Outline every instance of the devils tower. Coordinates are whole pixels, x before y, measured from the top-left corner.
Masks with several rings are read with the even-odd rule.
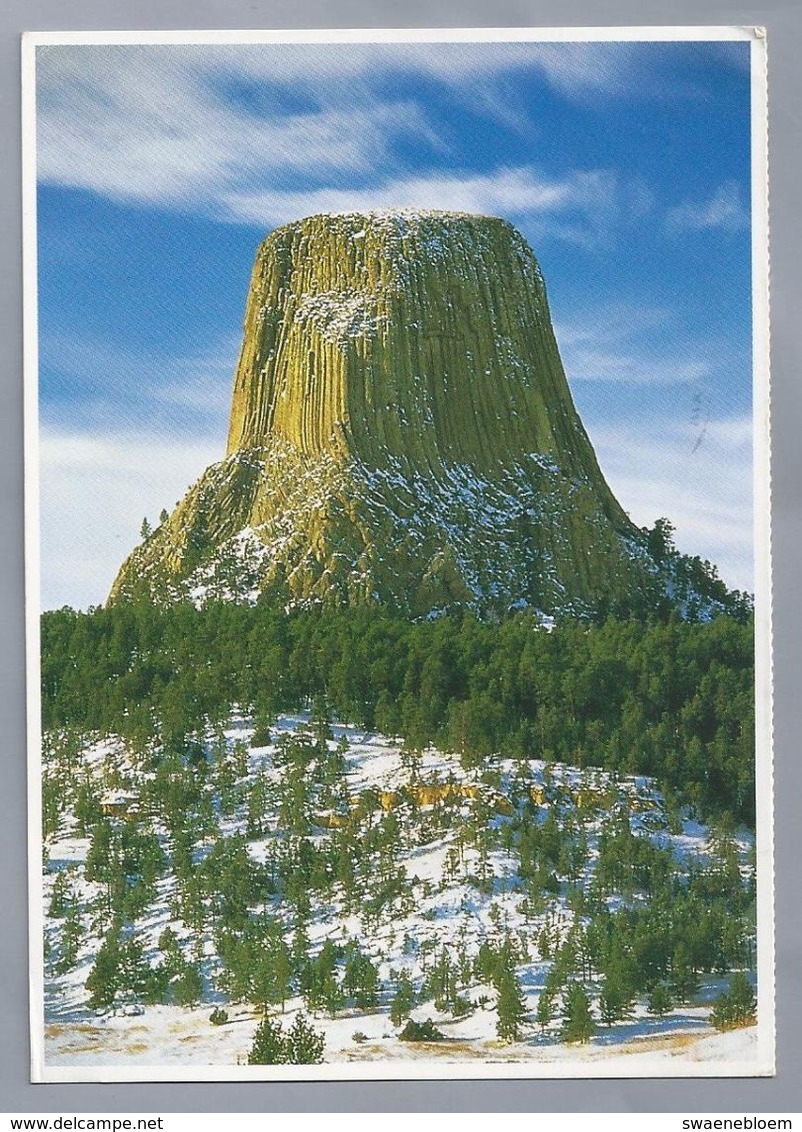
[[[521,235],[504,220],[453,212],[405,211],[313,216],[275,230],[258,249],[247,302],[242,349],[236,371],[225,460],[208,468],[166,521],[129,555],[113,586],[110,601],[146,596],[153,600],[255,599],[262,592],[286,603],[381,604],[414,617],[466,605],[480,613],[529,606],[548,614],[597,608],[654,585],[655,568],[644,549],[642,533],[632,525],[606,483],[572,400],[553,332],[542,275],[533,253]]]

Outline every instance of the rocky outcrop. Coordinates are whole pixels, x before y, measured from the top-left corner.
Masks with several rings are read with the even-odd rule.
[[[529,604],[547,613],[591,608],[653,583],[653,571],[634,528],[607,486],[572,401],[552,328],[542,276],[532,251],[514,227],[501,220],[458,213],[404,212],[313,216],[274,231],[258,250],[247,304],[243,344],[235,378],[226,458],[204,474],[166,522],[127,558],[114,585],[111,600],[145,594],[157,600],[251,599],[266,590],[285,602],[386,603],[413,616],[465,604],[482,612]]]

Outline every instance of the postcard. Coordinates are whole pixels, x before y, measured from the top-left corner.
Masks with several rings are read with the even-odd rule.
[[[760,1076],[774,1073],[771,761],[766,35],[760,27],[32,34],[23,37],[26,327],[26,481],[32,1078],[39,1082],[526,1077]]]

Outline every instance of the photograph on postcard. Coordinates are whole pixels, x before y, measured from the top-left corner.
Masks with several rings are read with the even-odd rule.
[[[751,1075],[773,1072],[773,1012],[769,641],[765,41],[758,28],[29,36],[24,41],[26,264],[26,402],[33,1077],[42,1080]]]

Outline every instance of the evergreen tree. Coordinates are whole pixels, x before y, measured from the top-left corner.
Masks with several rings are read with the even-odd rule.
[[[41,779],[42,797],[42,835],[45,840],[57,832],[61,814],[64,804],[64,796],[58,782],[45,773]]]
[[[403,970],[398,977],[396,988],[390,1007],[390,1019],[394,1026],[398,1026],[408,1017],[415,1004],[415,994],[413,985],[407,973]]]
[[[248,975],[248,996],[252,1002],[266,1010],[268,1006],[281,1003],[282,1011],[291,988],[291,966],[289,948],[274,928],[264,940],[253,940],[246,947],[246,960]]]
[[[268,746],[271,741],[271,725],[275,722],[276,712],[273,702],[269,694],[265,694],[264,689],[260,691],[253,718],[254,730],[251,740],[251,747],[258,748]]]
[[[688,1002],[698,993],[700,986],[700,979],[689,962],[687,947],[681,943],[675,948],[671,968],[671,989],[677,1000],[682,1003]]]
[[[271,949],[271,955],[273,966],[273,988],[276,999],[280,1004],[283,1013],[286,1001],[292,990],[292,963],[289,949],[284,941],[280,938]]]
[[[497,956],[495,951],[487,941],[483,940],[478,949],[473,965],[475,976],[481,981],[487,983],[492,983],[495,979],[497,964]]]
[[[303,977],[303,987],[309,1008],[313,1011],[325,1008],[333,1018],[343,1001],[343,992],[337,980],[337,968],[338,950],[331,940],[326,940],[317,958],[308,962]]]
[[[282,1030],[281,1024],[275,1022],[268,1017],[264,1018],[257,1029],[252,1047],[248,1057],[248,1064],[255,1065],[294,1064],[321,1064],[325,1040],[324,1035],[314,1030],[303,1013],[299,1013],[286,1035]]]
[[[554,1018],[554,996],[545,989],[539,995],[536,1013],[536,1019],[542,1030],[544,1032]]]
[[[648,997],[647,1010],[650,1014],[660,1017],[667,1015],[673,1007],[673,1003],[668,986],[662,982],[658,982],[653,987]]]
[[[258,838],[264,836],[266,818],[268,807],[268,788],[264,776],[259,775],[247,793],[247,827],[246,831],[249,838]]]
[[[614,974],[607,974],[602,983],[599,1000],[599,1007],[600,1019],[605,1025],[610,1026],[615,1022],[629,1018],[632,1014],[632,996],[626,984]]]
[[[106,936],[99,950],[94,964],[85,983],[86,989],[90,992],[89,1005],[92,1010],[112,1006],[122,983],[121,972],[122,958],[119,926],[113,926]]]
[[[200,970],[195,964],[185,964],[174,985],[174,994],[175,1002],[181,1006],[193,1006],[200,1002],[203,992],[203,981]]]
[[[497,983],[498,998],[497,1003],[497,1021],[496,1028],[498,1036],[503,1040],[510,1043],[519,1041],[521,1037],[521,1025],[526,1013],[526,1007],[517,976],[514,969],[507,968],[500,973]]]
[[[364,954],[358,944],[354,940],[346,950],[345,967],[343,979],[343,986],[358,1008],[364,1010],[373,1008],[377,1004],[380,985],[377,969],[368,956]]]
[[[256,1031],[253,1044],[248,1056],[248,1065],[266,1065],[283,1064],[288,1061],[288,1053],[285,1040],[282,1034],[281,1026],[266,1016],[259,1025]]]
[[[745,972],[739,971],[732,976],[729,993],[730,1007],[733,1019],[737,1025],[741,1026],[753,1023],[756,1017],[757,1001],[748,978]]]
[[[126,938],[120,947],[120,977],[121,988],[127,990],[137,999],[148,999],[150,995],[152,975],[152,969],[145,959],[143,945],[140,939],[133,935]]]
[[[717,1030],[732,1029],[753,1024],[756,1018],[757,1002],[748,978],[744,972],[736,972],[732,977],[729,990],[716,998],[709,1020]]]
[[[53,883],[48,911],[48,916],[52,918],[60,918],[66,915],[73,897],[72,891],[68,881],[68,875],[66,871],[60,871],[56,876]]]
[[[309,1023],[304,1014],[299,1012],[287,1035],[287,1041],[286,1045],[288,1056],[287,1060],[293,1064],[320,1064],[323,1060],[323,1051],[325,1043],[325,1037],[323,1033],[315,1031]]]
[[[76,966],[80,946],[83,936],[83,931],[78,900],[72,899],[68,907],[61,935],[61,954],[56,969],[58,974],[62,974]]]
[[[306,971],[309,965],[309,951],[310,943],[308,935],[306,921],[301,909],[297,909],[295,924],[290,954],[293,974],[299,977]]]
[[[170,974],[179,974],[183,966],[183,959],[180,944],[178,937],[172,928],[168,926],[161,933],[158,940],[158,946],[164,957],[164,966]]]
[[[450,960],[448,950],[443,946],[429,974],[424,990],[433,998],[438,1009],[447,1009],[449,1004],[453,1002],[456,997],[456,973]]]
[[[567,984],[564,995],[561,1037],[563,1041],[571,1043],[587,1043],[595,1031],[595,1025],[591,1011],[590,1003],[586,990],[582,984],[572,980]]]

